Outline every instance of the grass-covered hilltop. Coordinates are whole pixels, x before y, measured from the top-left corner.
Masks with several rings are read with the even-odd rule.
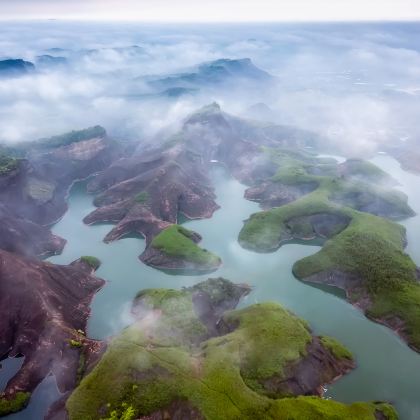
[[[196,245],[201,239],[200,235],[179,225],[171,225],[155,236],[146,252],[141,256],[141,260],[149,265],[158,267],[162,269],[188,269],[194,271],[212,271],[218,268],[221,263],[221,259],[207,250]]]
[[[368,316],[393,328],[416,350],[420,350],[420,287],[417,269],[410,257],[404,253],[405,241],[405,228],[388,219],[400,219],[411,216],[413,212],[408,205],[405,195],[386,186],[394,184],[391,178],[369,162],[358,160],[349,160],[341,164],[317,158],[305,153],[282,150],[265,149],[263,153],[269,154],[272,161],[279,165],[275,175],[247,191],[247,197],[260,202],[266,210],[252,215],[246,222],[239,236],[239,242],[243,247],[262,252],[273,251],[290,240],[326,239],[323,248],[318,252],[295,263],[293,270],[296,277],[306,281],[333,285],[344,289],[350,301],[363,309]]]
[[[235,285],[223,278],[211,279],[184,290],[160,289],[144,290],[137,295],[132,308],[136,321],[110,343],[106,352],[98,363],[83,379],[65,404],[70,420],[157,418],[219,419],[396,419],[397,415],[390,405],[383,403],[356,403],[349,405],[319,398],[321,386],[334,380],[354,367],[351,354],[339,343],[331,338],[314,336],[305,322],[276,303],[255,304],[243,309],[235,310],[238,300],[250,290],[247,285]]]

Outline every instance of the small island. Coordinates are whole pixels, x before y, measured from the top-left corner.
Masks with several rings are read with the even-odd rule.
[[[235,309],[241,297],[249,293],[251,289],[246,285],[236,285],[222,278],[209,280],[181,290],[163,289],[149,289],[140,292],[134,300],[132,310],[137,321],[112,340],[101,360],[83,379],[67,401],[65,408],[71,420],[102,417],[132,419],[141,418],[246,419],[264,418],[269,419],[289,418],[396,419],[397,415],[392,407],[385,403],[357,403],[349,405],[320,398],[323,385],[333,381],[354,368],[354,361],[350,352],[333,338],[313,336],[308,324],[276,303],[255,304],[242,309]]]
[[[389,182],[384,173],[370,163],[349,161],[341,164],[310,160],[304,155],[294,154],[293,159],[287,151],[265,150],[278,165],[277,173],[261,185],[248,191],[248,196],[260,201],[264,207],[269,207],[277,197],[282,198],[289,189],[294,192],[279,206],[252,215],[240,232],[239,241],[243,247],[260,252],[272,252],[291,240],[311,240],[319,237],[325,242],[322,250],[295,263],[293,270],[296,277],[304,281],[331,285],[344,289],[350,302],[361,308],[367,316],[390,327],[400,334],[415,350],[420,351],[420,287],[417,268],[409,256],[404,253],[406,241],[404,228],[393,221],[409,217],[414,213],[408,205],[406,195],[382,185]]]
[[[185,270],[193,272],[210,272],[215,270],[221,265],[221,259],[212,253],[196,245],[201,239],[200,235],[179,225],[171,225],[154,237],[150,245],[140,258],[146,264],[160,269],[173,270]]]

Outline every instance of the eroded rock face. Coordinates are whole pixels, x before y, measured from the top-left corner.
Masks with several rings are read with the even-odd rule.
[[[322,385],[337,380],[338,378],[354,369],[355,365],[353,360],[343,358],[339,360],[330,352],[324,347],[318,337],[314,337],[307,349],[307,355],[295,364],[288,367],[285,374],[280,377],[276,375],[268,379],[262,381],[262,385],[269,395],[275,396],[280,394],[305,395],[312,395],[316,394],[322,396],[324,392]]]
[[[187,117],[180,131],[170,139],[161,148],[136,153],[131,157],[120,159],[96,176],[88,185],[89,192],[98,194],[94,204],[99,207],[84,219],[85,223],[116,222],[116,227],[106,236],[105,241],[112,241],[131,233],[140,234],[145,237],[147,248],[140,258],[144,263],[163,269],[187,269],[191,266],[181,259],[170,258],[159,250],[150,247],[153,238],[169,226],[178,223],[179,215],[191,219],[209,218],[218,208],[214,191],[209,175],[210,168],[214,163],[223,164],[239,181],[250,184],[275,174],[276,165],[261,150],[261,146],[286,146],[309,143],[313,139],[305,132],[282,126],[262,126],[246,120],[234,117],[222,111],[218,104],[212,104]],[[281,201],[280,191],[274,200]]]
[[[198,271],[213,271],[217,266],[208,267],[204,264],[193,264],[182,258],[175,258],[156,248],[151,246],[153,238],[170,226],[177,223],[180,214],[190,219],[211,217],[217,206],[213,189],[206,175],[205,165],[201,157],[179,146],[175,146],[156,155],[155,151],[125,159],[121,159],[96,177],[88,186],[89,191],[104,191],[96,197],[95,202],[99,207],[85,218],[84,222],[89,224],[106,221],[112,221],[118,224],[104,237],[106,242],[116,240],[130,233],[142,235],[146,240],[146,249],[140,258],[144,263],[160,269],[178,269]]]
[[[76,384],[76,374],[79,364],[79,352],[78,343],[85,338],[77,330],[84,331],[90,310],[89,306],[94,294],[104,284],[103,280],[94,277],[91,266],[79,260],[67,266],[61,266],[22,257],[0,250],[0,332],[0,357],[23,355],[25,360],[20,370],[8,383],[3,398],[11,399],[19,392],[32,392],[39,383],[51,372],[55,375],[60,392],[70,391]],[[75,340],[73,346],[71,340]]]
[[[110,220],[123,219],[136,204],[145,204],[150,212],[157,218],[170,223],[177,223],[179,213],[190,219],[210,217],[218,207],[215,201],[215,196],[209,180],[206,174],[206,169],[200,157],[190,152],[186,151],[181,146],[176,146],[168,150],[162,151],[159,159],[154,159],[155,152],[151,152],[150,161],[148,162],[148,154],[139,155],[136,162],[136,158],[122,159],[100,174],[88,186],[89,192],[96,192],[106,188],[103,192],[96,197],[95,204],[101,207],[99,211],[93,213],[86,218],[86,222],[98,221],[106,216]]]
[[[348,206],[356,209],[356,210],[395,220],[400,220],[415,215],[414,211],[407,205],[401,205],[399,201],[406,204],[407,200],[403,195],[396,192],[395,197],[402,197],[396,200],[389,199],[389,195],[384,197],[379,194],[375,194],[371,191],[352,191],[348,192],[341,192],[331,195],[331,201],[344,206]]]
[[[363,287],[363,279],[356,274],[346,272],[336,269],[331,269],[315,274],[306,277],[301,280],[312,283],[322,284],[335,287],[344,290],[350,298],[355,292],[359,297],[359,304],[363,309],[367,306],[360,303],[365,299],[366,303],[369,301],[368,296]]]
[[[317,237],[324,238],[329,238],[337,234],[347,227],[351,220],[350,218],[340,214],[328,213],[318,213],[313,215],[297,217],[288,220],[287,225],[291,238],[303,240],[312,239]]]
[[[116,145],[105,136],[100,138],[92,138],[44,151],[29,152],[26,165],[22,168],[16,187],[13,192],[6,189],[0,192],[1,197],[8,195],[18,214],[36,223],[43,225],[52,223],[61,217],[67,209],[66,198],[69,188],[73,182],[87,177],[108,166],[118,155]]]
[[[49,229],[28,220],[17,217],[4,205],[0,203],[0,248],[7,251],[27,256],[35,255],[40,256],[53,255],[61,252],[65,244],[65,240],[51,233]]]
[[[66,197],[69,189],[76,180],[85,178],[109,165],[119,155],[118,146],[104,135],[98,137],[88,138],[62,146],[56,145],[48,146],[48,139],[44,141],[45,145],[41,149],[38,143],[29,143],[25,148],[26,158],[20,160],[16,168],[0,176],[0,218],[7,238],[0,239],[0,246],[7,250],[25,255],[33,255],[37,256],[61,252],[64,243],[63,239],[53,236],[45,226],[51,224],[60,218],[67,210]]]
[[[265,181],[260,184],[260,185],[248,188],[245,193],[245,198],[249,200],[259,202],[263,209],[267,209],[280,206],[291,202],[313,191],[318,187],[317,183],[306,183],[295,186],[291,185],[285,185],[279,182]]]

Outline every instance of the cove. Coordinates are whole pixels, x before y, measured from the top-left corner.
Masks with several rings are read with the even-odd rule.
[[[288,244],[271,254],[259,254],[242,249],[237,242],[237,237],[245,219],[253,212],[259,211],[258,205],[243,199],[245,187],[225,174],[219,167],[213,174],[218,203],[221,207],[210,220],[185,221],[185,226],[200,233],[203,237],[201,245],[220,256],[224,262],[218,271],[212,273],[210,277],[223,276],[235,282],[249,282],[255,289],[241,305],[265,301],[277,301],[308,321],[316,334],[330,335],[339,339],[355,354],[358,368],[327,389],[326,396],[345,402],[364,400],[388,400],[395,404],[402,419],[412,420],[420,418],[420,400],[417,393],[420,388],[420,355],[412,351],[390,330],[365,318],[358,310],[337,295],[301,282],[293,277],[291,269],[295,261],[317,251],[319,246],[304,244]],[[203,280],[210,275],[196,276],[172,275],[147,267],[137,259],[144,248],[144,240],[140,238],[126,238],[110,244],[103,243],[102,239],[110,229],[110,225],[85,226],[81,221],[93,208],[92,197],[85,193],[85,183],[78,183],[73,187],[69,199],[69,210],[60,222],[54,226],[53,232],[67,239],[68,243],[61,255],[50,258],[51,262],[66,264],[83,255],[94,255],[103,261],[97,275],[108,282],[94,299],[87,333],[94,338],[102,339],[116,333],[131,322],[129,309],[132,298],[141,289],[154,287],[177,288],[188,286]],[[382,155],[373,161],[394,176],[401,184],[400,188],[409,195],[409,201],[415,211],[420,212],[420,198],[415,195],[414,182],[419,182],[420,177],[403,172],[392,158]],[[409,252],[418,264],[420,257],[420,249],[416,248],[412,231],[420,222],[417,216],[403,223],[408,227]],[[17,419],[38,418],[29,406]],[[33,404],[38,399],[34,393]]]

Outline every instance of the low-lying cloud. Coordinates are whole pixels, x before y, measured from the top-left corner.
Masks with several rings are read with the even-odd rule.
[[[174,125],[195,109],[209,102],[218,101],[227,112],[243,113],[255,103],[263,102],[271,109],[267,118],[275,122],[312,130],[326,139],[325,144],[343,153],[354,155],[375,151],[387,144],[409,139],[414,142],[420,133],[417,122],[420,96],[420,64],[419,37],[414,25],[381,24],[347,25],[295,25],[237,26],[233,29],[228,26],[140,26],[136,24],[94,24],[46,22],[42,23],[3,23],[1,31],[0,58],[21,58],[34,62],[39,71],[22,77],[0,79],[0,141],[11,143],[33,139],[98,124],[104,125],[111,135],[145,141],[160,133],[165,126]],[[193,93],[172,97],[154,91],[148,83],[152,75],[165,76],[194,69],[198,64],[221,58],[250,57],[256,65],[277,77],[277,83],[268,90],[259,90],[244,83],[227,88],[207,87]],[[40,55],[62,56],[68,61],[59,65],[36,65]]]

